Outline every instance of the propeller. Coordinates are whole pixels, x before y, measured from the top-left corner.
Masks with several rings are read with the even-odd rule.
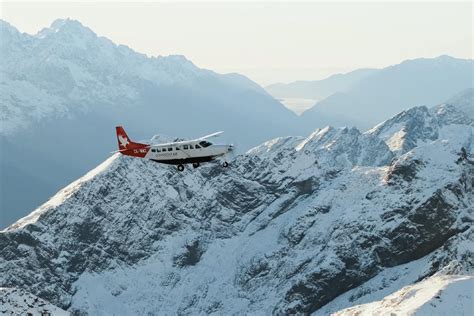
[[[236,142],[232,142],[229,147],[229,152],[228,154],[229,160],[235,160],[236,156],[239,154],[238,147],[236,144]]]

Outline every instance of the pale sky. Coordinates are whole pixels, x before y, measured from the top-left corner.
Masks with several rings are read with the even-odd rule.
[[[417,3],[403,2],[306,2],[302,3],[284,2],[201,2],[91,2],[10,2],[0,1],[0,17],[24,32],[33,34],[48,26],[57,18],[70,18],[78,20],[99,35],[104,36],[119,44],[124,44],[139,52],[154,56],[159,55],[182,54],[200,67],[223,73],[232,72],[242,73],[262,85],[278,82],[321,79],[331,74],[366,67],[379,68],[417,57],[434,57],[445,54],[461,58],[473,58],[473,4],[469,2],[421,2]]]

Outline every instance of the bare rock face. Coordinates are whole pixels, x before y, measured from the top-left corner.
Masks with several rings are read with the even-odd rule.
[[[443,123],[426,109],[418,108],[397,117],[392,123],[407,126],[401,151],[391,151],[389,141],[400,130],[379,126],[367,133],[345,128],[328,128],[317,130],[308,137],[288,137],[271,140],[236,158],[227,170],[215,162],[179,173],[172,167],[116,155],[61,191],[30,215],[0,233],[0,286],[23,288],[75,314],[156,314],[309,313],[322,314],[342,308],[375,291],[363,287],[386,273],[400,282],[411,282],[440,271],[461,274],[473,270],[472,252],[466,245],[473,240],[472,226],[474,174],[472,124]],[[410,279],[396,268],[419,262]],[[345,293],[354,293],[341,305],[330,305],[344,297]],[[391,282],[381,282],[376,289],[388,288]]]

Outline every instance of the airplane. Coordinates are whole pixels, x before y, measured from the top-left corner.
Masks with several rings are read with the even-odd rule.
[[[223,133],[222,131],[210,134],[196,139],[184,141],[156,144],[143,144],[132,141],[128,136],[122,126],[116,126],[116,132],[119,148],[118,152],[124,155],[146,159],[165,164],[177,165],[177,171],[183,171],[185,164],[191,163],[194,168],[198,168],[202,162],[208,162],[224,156],[233,151],[234,145],[216,145],[211,143],[207,139],[218,136]],[[226,168],[230,165],[225,159],[221,166]]]

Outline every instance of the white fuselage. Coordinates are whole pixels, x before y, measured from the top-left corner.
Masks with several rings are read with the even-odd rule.
[[[188,141],[169,143],[150,146],[150,148],[144,158],[150,159],[158,162],[174,164],[181,163],[200,162],[209,161],[213,159],[226,154],[231,150],[232,146],[230,145],[216,145],[204,140],[202,141]]]
[[[211,137],[215,137],[223,133],[222,131],[210,134],[197,139],[185,141],[151,145],[132,141],[128,136],[122,126],[116,126],[116,133],[119,151],[123,155],[147,159],[161,163],[177,165],[178,171],[184,171],[184,164],[193,164],[194,168],[198,168],[201,162],[207,162],[224,155],[233,150],[233,145],[214,145],[206,139]],[[229,165],[227,161],[223,161],[223,168]]]

